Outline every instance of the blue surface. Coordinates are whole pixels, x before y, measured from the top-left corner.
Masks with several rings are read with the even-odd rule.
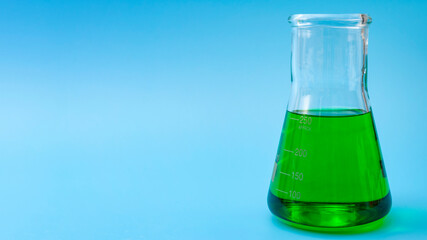
[[[12,1],[0,3],[0,158],[0,239],[283,239],[362,238],[427,239],[426,139],[427,67],[427,3],[420,1],[294,1],[74,1]],[[372,16],[369,44],[369,90],[393,198],[393,208],[383,227],[375,231],[356,235],[332,235],[308,232],[287,227],[274,220],[267,208],[266,197],[289,93],[290,28],[286,18],[293,13],[343,13],[366,12]]]

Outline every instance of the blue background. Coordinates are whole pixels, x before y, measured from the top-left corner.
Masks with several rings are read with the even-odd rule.
[[[376,238],[387,237],[397,239],[427,238],[426,137],[427,3],[420,1],[301,1],[1,1],[0,9],[0,239],[267,239]],[[355,12],[369,13],[373,19],[370,29],[368,86],[393,197],[393,208],[383,227],[375,231],[354,235],[333,235],[301,231],[285,226],[273,218],[267,208],[266,197],[289,94],[290,80],[290,28],[286,19],[292,13],[351,13]]]

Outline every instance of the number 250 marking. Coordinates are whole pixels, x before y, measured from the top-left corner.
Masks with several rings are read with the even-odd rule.
[[[301,124],[303,124],[306,125],[304,124],[310,125],[312,122],[312,118],[310,117],[305,116],[301,116],[299,120],[300,125]]]

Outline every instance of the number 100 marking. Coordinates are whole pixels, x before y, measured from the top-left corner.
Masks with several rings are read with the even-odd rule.
[[[295,199],[299,200],[301,196],[301,193],[294,190],[290,190],[289,192],[289,196],[293,199]]]

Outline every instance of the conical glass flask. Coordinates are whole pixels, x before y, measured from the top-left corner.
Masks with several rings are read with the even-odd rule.
[[[391,197],[385,169],[370,105],[367,87],[367,62],[368,26],[371,22],[371,18],[364,14],[299,14],[288,17],[292,27],[291,92],[268,194],[268,206],[273,214],[291,224],[305,228],[340,228],[351,227],[369,223],[383,218],[391,209]]]

